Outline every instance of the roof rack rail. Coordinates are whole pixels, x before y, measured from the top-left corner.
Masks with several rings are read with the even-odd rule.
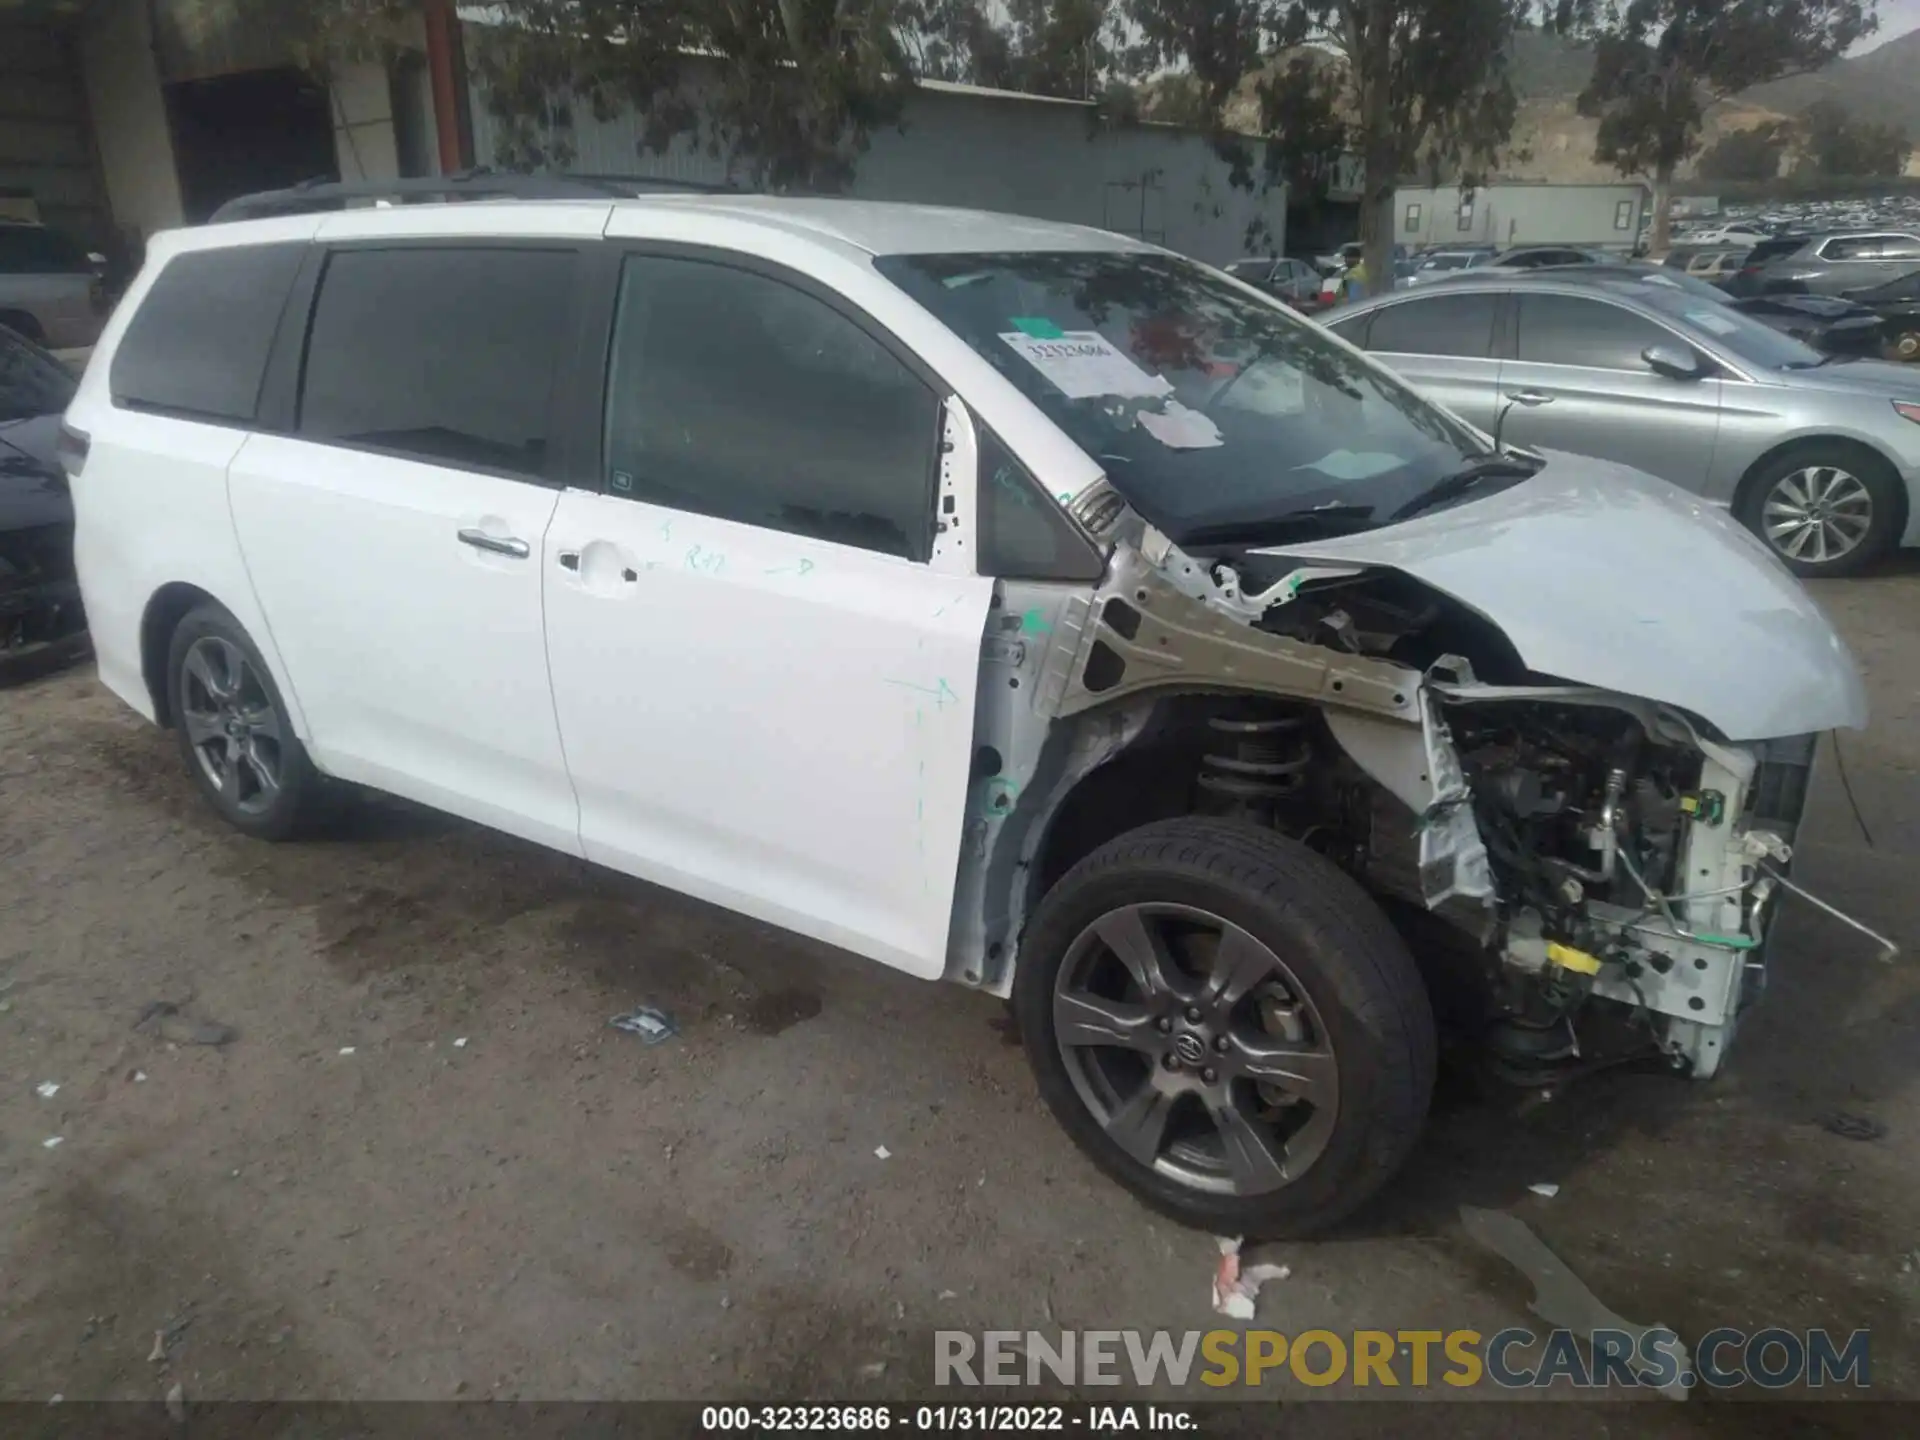
[[[350,201],[455,201],[469,199],[543,199],[626,198],[653,192],[733,192],[735,187],[648,177],[501,172],[482,167],[442,176],[342,183],[320,176],[286,188],[242,195],[222,204],[211,215],[209,224],[303,213],[346,206]]]

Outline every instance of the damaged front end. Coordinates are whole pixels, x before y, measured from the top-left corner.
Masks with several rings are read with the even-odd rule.
[[[1090,597],[1045,584],[1003,583],[983,653],[981,733],[952,949],[954,978],[1005,991],[1025,913],[1078,857],[1130,825],[1191,813],[1233,817],[1288,833],[1342,865],[1413,932],[1438,1010],[1505,1078],[1528,1085],[1621,1059],[1657,1054],[1697,1078],[1717,1072],[1743,1009],[1764,989],[1772,915],[1787,878],[1818,735],[1837,715],[1810,709],[1805,729],[1738,739],[1654,680],[1639,694],[1585,682],[1574,661],[1544,674],[1516,644],[1506,620],[1433,584],[1403,550],[1385,564],[1361,554],[1232,551],[1191,555],[1137,519],[1104,483],[1078,500],[1077,518],[1114,547],[1105,583]],[[1792,707],[1753,694],[1749,709],[1776,724]],[[1835,686],[1858,699],[1858,677],[1835,671]]]

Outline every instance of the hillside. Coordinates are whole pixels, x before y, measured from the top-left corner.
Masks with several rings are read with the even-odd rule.
[[[1521,107],[1502,174],[1508,178],[1593,183],[1617,178],[1613,169],[1592,160],[1597,123],[1576,114],[1575,100],[1591,72],[1591,49],[1538,31],[1516,35],[1512,72]],[[1819,99],[1833,99],[1854,113],[1904,124],[1913,137],[1920,139],[1920,30],[1890,41],[1860,57],[1842,60],[1825,70],[1753,88],[1709,110],[1702,149],[1727,133],[1797,114]]]
[[[1860,117],[1904,126],[1910,136],[1920,141],[1920,29],[1888,41],[1859,57],[1844,59],[1827,69],[1755,87],[1741,96],[1742,100],[1782,113],[1797,114],[1819,100],[1833,100]]]

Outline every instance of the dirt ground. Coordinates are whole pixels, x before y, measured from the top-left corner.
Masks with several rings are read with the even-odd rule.
[[[907,978],[484,831],[394,803],[366,807],[338,839],[276,848],[227,832],[197,803],[169,736],[147,727],[80,670],[0,695],[0,1400],[159,1399],[177,1380],[191,1399],[905,1397],[931,1385],[934,1328],[1208,1328],[1213,1241],[1151,1217],[1074,1153],[1042,1110],[998,1001]],[[1874,1394],[1920,1396],[1912,1327],[1920,1310],[1920,1124],[1914,1102],[1920,954],[1886,967],[1846,929],[1803,907],[1790,913],[1770,993],[1716,1083],[1614,1073],[1524,1109],[1447,1098],[1405,1177],[1334,1238],[1282,1249],[1294,1273],[1261,1296],[1261,1325],[1492,1330],[1526,1321],[1530,1286],[1461,1232],[1461,1204],[1513,1208],[1621,1315],[1695,1337],[1714,1326],[1871,1328]],[[1857,649],[1874,695],[1873,729],[1842,741],[1857,817],[1828,748],[1797,875],[1900,938],[1920,930],[1920,562],[1821,592]],[[638,1003],[670,1011],[680,1034],[651,1048],[607,1022]],[[1660,1428],[1691,1434],[1732,1409],[1699,1400],[1661,1410]],[[1883,1137],[1850,1140],[1820,1126],[1836,1110],[1879,1121]],[[226,1045],[196,1044],[212,1021],[238,1031]],[[1281,1384],[1286,1400],[1355,1393]]]

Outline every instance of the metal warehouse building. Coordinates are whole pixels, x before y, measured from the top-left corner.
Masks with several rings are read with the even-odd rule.
[[[314,178],[377,179],[434,174],[501,161],[498,128],[466,78],[465,43],[485,10],[456,10],[454,0],[426,0],[401,32],[398,63],[339,65],[325,84],[298,70],[275,28],[227,0],[0,0],[0,217],[45,221],[107,254],[124,274],[154,231],[203,220],[226,198]],[[1285,191],[1236,189],[1207,138],[1172,126],[1104,121],[1093,104],[930,82],[915,88],[899,124],[879,129],[858,162],[850,193],[857,197],[972,206],[1120,230],[1214,262],[1281,249],[1286,229]],[[577,172],[713,180],[725,178],[721,160],[683,139],[659,156],[642,152],[639,126],[630,114],[600,122],[581,104],[568,136]]]

